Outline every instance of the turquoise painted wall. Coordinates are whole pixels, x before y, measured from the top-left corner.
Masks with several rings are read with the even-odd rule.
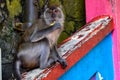
[[[112,53],[112,35],[110,34],[107,36],[97,45],[85,56],[80,60],[69,70],[58,79],[61,80],[89,80],[96,72],[100,72],[102,76],[104,79],[105,80],[114,80],[114,72],[113,68]]]

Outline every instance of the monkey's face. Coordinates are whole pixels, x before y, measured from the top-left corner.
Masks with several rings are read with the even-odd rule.
[[[47,25],[49,25],[55,21],[56,22],[63,24],[64,22],[64,16],[61,8],[60,7],[56,7],[52,6],[52,7],[47,8],[44,13],[44,18],[46,22]]]

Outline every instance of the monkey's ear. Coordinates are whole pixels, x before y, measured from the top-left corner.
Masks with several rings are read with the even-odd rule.
[[[46,37],[40,34],[42,33],[38,32],[37,32],[31,36],[30,39],[31,42],[37,42]]]
[[[62,9],[62,5],[58,6]]]

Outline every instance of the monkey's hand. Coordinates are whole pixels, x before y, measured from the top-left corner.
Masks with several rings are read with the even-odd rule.
[[[34,33],[33,34],[30,38],[31,43],[32,42],[36,42],[44,38],[52,32],[58,29],[61,29],[61,27],[60,23],[55,23],[54,25],[49,27],[42,30],[40,30]]]
[[[42,33],[42,31],[39,31],[34,34],[34,35],[30,37],[30,41],[32,42],[36,42],[44,38],[45,38],[45,34]]]

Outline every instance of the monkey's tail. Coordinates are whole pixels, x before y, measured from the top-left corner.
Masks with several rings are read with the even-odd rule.
[[[21,72],[20,73],[21,64],[20,60],[16,60],[14,65],[15,71],[15,73],[14,74],[17,79],[17,80],[21,80],[22,79]]]

